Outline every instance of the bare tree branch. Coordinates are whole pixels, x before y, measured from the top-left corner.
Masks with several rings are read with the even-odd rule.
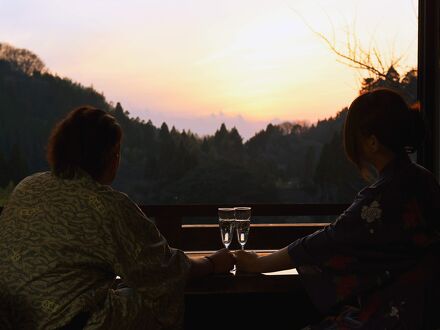
[[[380,67],[382,72],[386,71],[385,70],[385,68],[381,57],[376,47],[374,47],[373,50],[373,52],[375,56],[376,60],[378,63]]]
[[[299,12],[294,9],[293,10],[300,18],[313,34],[319,37],[329,48],[336,55],[344,61],[337,61],[351,67],[360,70],[364,70],[368,72],[377,79],[386,79],[388,71],[391,67],[396,67],[404,57],[404,55],[396,57],[393,49],[390,60],[385,60],[383,56],[374,45],[373,37],[369,43],[368,48],[364,48],[361,43],[355,32],[355,21],[352,22],[353,27],[346,30],[346,35],[345,50],[343,51],[337,47],[335,38],[334,25],[330,18],[330,22],[332,27],[332,40],[322,33],[315,30]]]
[[[349,50],[347,55],[338,50],[334,44],[330,42],[326,36],[321,33],[316,31],[312,31],[325,42],[332,52],[333,52],[338,56],[346,60],[352,64],[355,68],[359,69],[363,69],[375,74],[376,76],[381,77],[386,77],[386,73],[379,70],[373,66],[371,62],[364,62],[358,59],[357,54],[351,47],[351,42],[346,43]]]

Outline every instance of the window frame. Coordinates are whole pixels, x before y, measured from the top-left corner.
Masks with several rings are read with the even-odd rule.
[[[425,118],[428,130],[428,133],[424,143],[418,153],[418,162],[423,166],[434,173],[437,179],[440,179],[440,112],[440,29],[440,3],[436,0],[419,0],[418,51],[418,96],[421,106],[421,110]]]
[[[417,154],[418,162],[436,175],[438,181],[440,178],[440,0],[419,0],[418,47],[418,96],[429,132],[424,143]],[[182,216],[214,215],[217,205],[143,205],[142,208],[151,216],[165,219],[157,223],[167,223],[163,226],[164,231],[178,232],[182,225]],[[301,204],[279,205],[278,211],[275,204],[257,204],[254,208],[262,208],[264,216],[269,208],[271,215],[281,215],[287,212],[291,215],[301,215]],[[331,214],[336,214],[334,208],[343,207],[342,205],[308,204],[307,208],[314,209],[315,215],[322,213]],[[181,211],[181,207],[192,210],[187,214]],[[298,223],[292,225],[297,227],[302,225]],[[265,224],[270,227],[275,224]],[[308,224],[301,224],[306,227]]]

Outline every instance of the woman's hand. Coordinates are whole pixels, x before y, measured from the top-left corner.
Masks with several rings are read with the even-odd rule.
[[[239,250],[235,252],[236,261],[237,267],[237,272],[244,272],[261,273],[278,271],[293,268],[295,267],[293,262],[288,253],[288,246],[270,254],[262,256],[259,256],[254,252]]]
[[[236,263],[237,267],[237,272],[241,272],[256,273],[261,272],[259,265],[260,267],[259,257],[255,252],[242,250],[239,250],[235,252]]]
[[[226,273],[230,272],[233,268],[235,264],[235,256],[228,249],[224,248],[220,250],[219,250],[212,254],[208,257],[212,262],[213,266],[213,272],[216,273]]]

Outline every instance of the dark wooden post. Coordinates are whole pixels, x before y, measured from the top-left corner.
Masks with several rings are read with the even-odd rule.
[[[419,163],[436,174],[438,180],[440,176],[439,151],[439,143],[440,137],[439,133],[440,119],[440,97],[439,95],[440,87],[440,4],[437,0],[419,0],[419,38],[418,42],[419,46],[418,59],[418,95],[429,131],[424,144],[418,152],[418,159]]]

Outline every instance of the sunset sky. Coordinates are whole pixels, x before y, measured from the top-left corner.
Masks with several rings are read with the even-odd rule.
[[[360,83],[359,72],[341,63],[320,38],[315,35],[306,24],[330,38],[334,37],[339,48],[345,50],[347,30],[355,31],[365,49],[372,44],[382,53],[385,60],[403,55],[400,71],[404,72],[417,64],[417,0],[216,0],[117,0],[0,0],[0,41],[31,50],[41,57],[51,72],[74,80],[103,92],[109,101],[119,102],[134,116],[150,119],[158,126],[163,121],[180,129],[189,129],[200,134],[212,134],[222,121],[229,127],[236,126],[246,139],[271,122],[305,120],[311,122],[331,116],[348,104],[356,96]]]

